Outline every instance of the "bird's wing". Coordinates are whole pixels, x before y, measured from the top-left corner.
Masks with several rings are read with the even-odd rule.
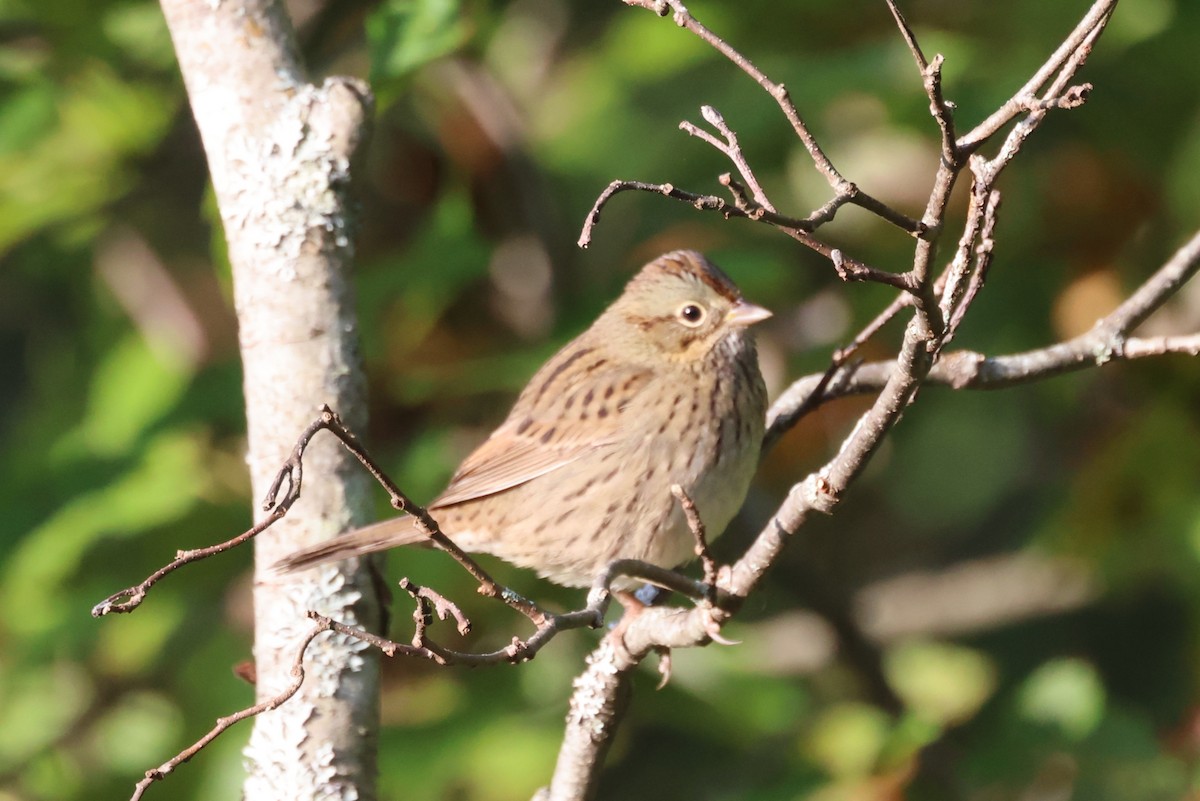
[[[612,447],[629,422],[623,413],[630,400],[642,391],[651,378],[650,371],[639,368],[621,368],[608,365],[591,373],[573,370],[569,376],[553,374],[557,361],[552,359],[530,383],[505,422],[461,464],[445,491],[430,505],[430,509],[437,509],[491,495],[520,485],[565,466],[590,453]]]

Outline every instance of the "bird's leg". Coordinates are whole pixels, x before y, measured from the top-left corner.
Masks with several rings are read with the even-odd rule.
[[[634,619],[644,612],[647,607],[634,593],[623,590],[614,590],[613,595],[620,603],[623,608],[623,613],[613,626],[608,636],[614,638],[614,642],[624,647],[624,632]]]
[[[666,593],[651,596],[648,603],[642,599],[647,596],[643,591],[651,585],[645,585],[636,592],[615,590],[613,594],[623,607],[623,613],[619,620],[615,623],[608,636],[614,638],[614,643],[620,647],[625,648],[624,633],[630,624],[648,608],[665,597]],[[661,678],[657,689],[664,688],[671,678],[671,649],[664,646],[657,646],[654,650],[659,656],[658,670]]]

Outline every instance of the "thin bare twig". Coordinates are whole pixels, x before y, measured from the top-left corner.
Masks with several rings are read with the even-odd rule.
[[[847,203],[856,204],[919,238],[926,238],[933,228],[927,219],[918,221],[892,209],[863,191],[840,174],[820,147],[793,103],[784,85],[771,80],[748,59],[696,20],[679,0],[623,0],[629,5],[648,9],[662,16],[672,14],[675,22],[707,43],[739,67],[774,98],[813,159],[815,166],[835,191],[835,197],[804,219],[789,218],[779,214],[769,199],[743,154],[735,132],[713,107],[702,106],[702,116],[721,134],[719,138],[689,122],[680,123],[681,129],[713,146],[731,160],[750,192],[726,174],[720,181],[730,189],[735,204],[730,206],[714,196],[681,191],[672,185],[615,180],[601,193],[585,221],[579,240],[580,247],[588,246],[602,206],[617,192],[629,189],[651,191],[688,202],[698,209],[718,210],[726,217],[741,216],[771,224],[805,246],[830,259],[842,280],[879,282],[911,293],[921,282],[920,269],[911,274],[896,274],[870,267],[817,240],[811,232],[834,217],[838,209]],[[938,99],[935,105],[944,128],[953,131],[948,118],[950,105],[940,99],[940,59],[929,74],[930,90]],[[944,194],[948,198],[952,179],[944,182]],[[952,138],[945,138],[947,152],[952,151]],[[953,166],[958,166],[956,158],[946,160]]]
[[[319,416],[301,434],[288,460],[277,473],[268,490],[262,506],[271,513],[259,523],[230,540],[205,548],[180,552],[176,558],[140,583],[116,593],[95,606],[92,615],[98,617],[111,613],[128,613],[140,605],[149,589],[162,578],[187,564],[227,551],[253,538],[283,517],[300,496],[303,478],[303,455],[316,433],[324,429],[336,436],[374,478],[389,494],[392,506],[399,511],[410,513],[419,527],[436,547],[447,553],[472,575],[480,585],[480,594],[499,599],[537,624],[543,613],[536,605],[498,583],[473,559],[441,532],[438,525],[424,508],[414,502],[382,471],[332,409],[322,405]],[[286,481],[286,492],[280,497]]]
[[[1103,30],[1116,7],[1117,0],[1097,0],[1071,33],[1026,83],[1004,104],[959,140],[959,147],[966,153],[974,151],[1020,114],[1029,110],[1030,101],[1047,81],[1056,74]]]
[[[649,9],[662,16],[672,13],[677,24],[687,29],[732,61],[774,98],[812,158],[816,167],[835,191],[835,196],[804,220],[779,215],[743,155],[735,132],[712,106],[702,106],[702,115],[723,136],[723,140],[688,122],[681,123],[682,130],[707,142],[729,157],[749,189],[748,196],[731,177],[722,176],[722,183],[729,187],[735,201],[733,207],[714,196],[683,191],[670,184],[657,184],[633,181],[613,181],[598,197],[585,221],[578,241],[579,247],[587,247],[603,206],[617,192],[632,189],[653,192],[687,202],[698,209],[720,211],[725,217],[742,216],[771,224],[807,247],[833,260],[842,279],[876,281],[908,291],[914,282],[905,277],[868,267],[815,239],[810,232],[833,218],[839,208],[847,203],[856,204],[917,237],[925,237],[930,229],[927,222],[913,219],[893,209],[863,191],[840,174],[820,147],[792,102],[784,85],[772,81],[745,57],[700,23],[676,0],[623,0],[629,5]]]
[[[132,798],[137,801],[148,787],[188,760],[234,724],[280,706],[297,692],[304,682],[304,652],[319,633],[331,630],[371,645],[390,657],[400,655],[424,659],[440,665],[482,666],[529,661],[560,632],[585,627],[600,628],[611,599],[610,585],[620,576],[651,582],[709,604],[723,600],[711,581],[699,582],[676,572],[635,559],[613,560],[595,581],[584,608],[563,613],[548,613],[510,590],[499,586],[467,556],[458,550],[430,520],[428,534],[440,548],[444,539],[454,550],[447,549],[479,583],[482,594],[495,598],[528,617],[537,628],[526,640],[515,636],[506,647],[482,654],[447,648],[428,637],[428,628],[434,616],[442,620],[453,618],[460,636],[470,632],[471,622],[457,605],[433,589],[403,578],[399,585],[415,600],[413,642],[401,643],[337,621],[310,609],[307,616],[317,624],[299,644],[292,671],[293,680],[284,690],[269,699],[224,717],[202,738],[159,767],[146,772],[145,778],[137,784]],[[396,507],[416,515],[428,513],[412,502],[383,473],[333,411],[323,407],[321,417],[306,429],[291,460],[281,469],[265,504],[281,517],[300,495],[303,450],[315,432],[322,429],[333,431],[389,492]],[[685,512],[699,529],[699,542],[703,542],[703,527],[691,501],[685,494]],[[275,498],[285,477],[290,480],[288,492],[276,505]],[[713,637],[719,639],[714,625]]]
[[[686,202],[701,210],[717,210],[729,216],[733,214],[724,200],[712,195],[701,195],[678,189],[671,184],[656,184],[640,181],[614,180],[601,192],[587,216],[577,243],[580,248],[587,248],[591,242],[592,232],[600,217],[601,210],[611,197],[622,191],[635,190],[652,192]]]
[[[400,585],[415,599],[414,635],[412,644],[396,642],[356,627],[344,624],[311,610],[307,613],[315,625],[300,642],[293,662],[291,683],[271,698],[218,719],[212,729],[201,738],[158,767],[148,771],[136,785],[130,801],[138,801],[152,784],[163,779],[235,724],[279,707],[297,693],[305,679],[304,656],[310,644],[321,632],[334,631],[369,644],[390,657],[401,655],[424,659],[443,665],[481,666],[528,661],[561,631],[601,625],[609,602],[608,584],[625,570],[648,574],[666,585],[697,597],[702,591],[678,574],[631,560],[615,562],[596,583],[596,590],[590,593],[587,606],[581,610],[559,614],[545,613],[534,634],[525,640],[514,637],[508,646],[488,653],[464,652],[446,648],[429,639],[426,634],[430,619],[434,615],[443,620],[453,616],[460,634],[466,634],[470,628],[470,622],[456,604],[430,588],[419,586],[405,578]]]
[[[783,435],[799,421],[826,401],[827,395],[841,396],[837,386],[841,379],[853,374],[856,365],[848,365],[835,354],[829,366],[814,384],[805,386],[806,393],[796,404],[788,409],[789,414],[786,419],[776,416],[774,424],[766,429],[760,455],[760,460],[765,459],[769,452]]]
[[[854,260],[847,258],[840,249],[830,248],[828,254],[838,276],[845,282],[866,281],[883,284],[908,293],[916,293],[918,288],[913,272],[897,274],[870,267]]]
[[[1190,335],[1168,336],[1149,338],[1134,338],[1126,339],[1122,351],[1124,360],[1136,359],[1174,354],[1195,356],[1200,355],[1200,333]]]
[[[943,58],[939,53],[931,62],[927,60],[910,26],[894,0],[886,0],[887,4],[895,22],[912,54],[922,77],[923,85],[930,102],[930,113],[937,123],[941,132],[941,147],[943,163],[956,168],[959,163],[960,156],[955,137],[953,114],[954,106],[946,100],[943,93],[941,68],[943,63]]]
[[[855,352],[873,337],[903,309],[912,305],[912,297],[906,294],[902,294],[897,297],[863,328],[855,336],[849,343],[835,351],[831,361],[834,366],[839,366],[848,362]]]
[[[456,604],[431,588],[420,586],[406,577],[400,580],[399,586],[417,601],[415,619],[419,628],[428,625],[430,611],[440,620],[445,620],[449,617],[453,617],[456,621],[458,634],[464,636],[470,632],[472,625],[470,621]]]
[[[317,619],[315,625],[300,642],[291,670],[292,681],[285,689],[268,699],[224,717],[218,718],[214,726],[201,738],[158,767],[147,771],[143,779],[136,784],[130,801],[139,801],[152,784],[163,779],[182,764],[188,761],[229,728],[238,722],[277,708],[294,696],[303,684],[305,677],[303,658],[308,647],[318,635],[335,627],[328,618]]]
[[[1018,116],[1025,113],[1025,118],[1016,124],[1006,137],[997,155],[989,161],[979,163],[989,171],[981,174],[973,164],[975,175],[992,179],[1018,152],[1022,143],[1039,124],[1051,108],[1076,108],[1085,101],[1092,86],[1068,87],[1076,73],[1086,61],[1096,41],[1105,29],[1116,4],[1116,0],[1097,0],[1088,13],[1064,43],[1030,81],[999,110],[960,140],[958,146],[962,153],[972,153],[993,135]],[[1035,92],[1049,80],[1049,84],[1038,97]]]
[[[1119,335],[1126,335],[1134,330],[1158,309],[1195,275],[1200,267],[1200,231],[1196,231],[1190,239],[1173,254],[1171,258],[1148,279],[1125,301],[1098,326]]]
[[[175,559],[157,570],[140,583],[117,592],[95,605],[91,611],[94,618],[113,613],[129,613],[141,605],[151,587],[164,577],[186,565],[230,550],[253,538],[282,518],[299,498],[303,475],[302,455],[313,437],[319,430],[330,429],[337,417],[327,406],[323,406],[319,417],[310,424],[299,437],[291,455],[283,467],[279,470],[270,486],[262,508],[270,512],[268,516],[244,532],[224,542],[208,547],[178,552]],[[286,480],[287,488],[281,499],[279,495]]]
[[[727,219],[737,217],[766,222],[832,262],[840,278],[845,281],[868,281],[880,283],[907,291],[912,291],[912,282],[908,274],[893,274],[873,267],[845,255],[839,250],[817,239],[807,231],[810,227],[808,221],[789,217],[770,211],[745,194],[744,188],[728,174],[723,174],[720,182],[729,188],[736,202],[732,205],[714,195],[702,195],[678,189],[672,184],[657,184],[639,181],[614,180],[601,192],[587,216],[577,244],[584,249],[588,246],[602,210],[613,196],[624,191],[644,191],[662,195],[686,202],[700,210],[718,211]]]
[[[966,222],[954,257],[943,274],[945,280],[940,292],[940,310],[947,323],[939,350],[949,343],[985,281],[991,262],[994,230],[1001,198],[1000,193],[977,179],[972,185]],[[979,157],[971,156],[973,161]]]
[[[536,625],[540,625],[546,613],[533,602],[499,583],[470,556],[442,532],[439,525],[426,509],[409,498],[368,454],[356,437],[328,406],[322,406],[320,419],[314,425],[319,429],[323,428],[336,436],[389,495],[391,506],[398,511],[408,513],[433,546],[449,555],[479,583],[478,593],[498,600],[528,618]],[[292,458],[281,472],[265,505],[268,509],[273,502],[275,489],[285,473],[294,472],[297,476],[296,486],[298,491],[299,463],[307,438],[302,437]]]
[[[670,489],[683,511],[688,523],[689,528],[695,539],[695,553],[701,563],[705,583],[711,586],[714,596],[718,572],[718,565],[712,556],[707,539],[706,529],[693,500],[679,484],[673,484]]]
[[[974,264],[966,290],[953,304],[952,311],[947,322],[947,333],[943,340],[943,345],[952,338],[984,284],[990,271],[995,242],[993,237],[997,221],[997,215],[1001,200],[1000,191],[992,189],[983,204],[982,217],[982,226],[975,237]],[[979,227],[974,224],[971,225],[973,231]]]

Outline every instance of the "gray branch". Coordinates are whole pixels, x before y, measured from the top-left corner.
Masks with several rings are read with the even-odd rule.
[[[863,391],[878,395],[829,463],[793,486],[786,499],[740,559],[718,572],[716,602],[687,608],[651,608],[624,622],[593,654],[586,677],[604,664],[611,696],[596,699],[592,682],[577,686],[571,709],[580,709],[585,699],[597,711],[617,704],[616,694],[628,691],[624,677],[651,651],[708,644],[764,578],[790,537],[815,513],[831,514],[925,382],[945,383],[960,388],[1013,383],[1109,361],[1177,350],[1194,353],[1197,337],[1180,337],[1130,348],[1125,336],[1194,273],[1200,241],[1194,240],[1091,334],[1038,352],[994,359],[942,351],[982,287],[991,261],[1000,200],[995,181],[1052,109],[1077,107],[1086,97],[1086,87],[1068,87],[1109,19],[1116,0],[1097,0],[1072,33],[1011,101],[961,139],[954,139],[953,106],[942,96],[940,57],[927,61],[902,14],[890,3],[895,21],[911,50],[941,136],[943,154],[922,219],[913,225],[842,177],[829,162],[781,85],[772,81],[741,54],[695,20],[679,0],[623,0],[667,17],[715,48],[776,99],[818,168],[840,197],[852,193],[863,207],[916,235],[912,267],[893,283],[907,293],[881,316],[885,319],[911,308],[898,355],[891,361],[859,366],[847,365],[845,352],[827,373],[798,381],[772,409],[767,445],[826,398]],[[542,800],[591,799],[602,760],[616,728],[615,719],[570,716],[552,783],[538,794]],[[954,184],[968,166],[973,179],[969,218],[949,264],[935,277],[934,262]],[[768,211],[748,216],[774,226],[816,250],[820,245],[811,232],[833,215],[815,214],[802,225],[789,225],[754,184],[751,190],[758,208]],[[726,154],[744,177],[753,171],[742,161],[735,134],[723,121],[715,123],[722,138],[691,131]],[[990,161],[975,153],[1010,121],[1019,118]],[[747,200],[728,182],[737,208],[744,211]],[[724,204],[696,203],[697,209],[729,212]],[[880,327],[876,321],[854,341],[860,345]],[[698,197],[672,188],[662,193],[681,200]],[[586,236],[598,217],[599,200],[585,228]],[[845,256],[832,250],[834,264]]]

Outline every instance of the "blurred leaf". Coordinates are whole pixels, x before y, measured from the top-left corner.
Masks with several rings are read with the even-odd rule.
[[[0,156],[5,156],[35,145],[57,121],[53,87],[47,83],[40,82],[20,89],[0,103]]]
[[[689,697],[686,702],[673,698],[655,699],[662,708],[661,714],[675,717],[692,725],[702,725],[706,721],[749,741],[776,734],[789,735],[799,729],[813,710],[807,690],[788,677],[764,676],[760,670],[747,668],[744,651],[740,648],[707,648],[678,656],[672,663],[671,689],[686,690]],[[741,638],[741,629],[735,626],[725,632],[732,637]]]
[[[1126,424],[1095,440],[1096,455],[1071,477],[1069,489],[1055,514],[1044,523],[1047,541],[1090,559],[1114,587],[1126,587],[1149,579],[1155,589],[1164,574],[1175,574],[1178,585],[1200,598],[1200,575],[1196,570],[1200,557],[1191,547],[1190,534],[1200,513],[1200,500],[1195,492],[1196,477],[1200,470],[1200,449],[1180,446],[1200,436],[1200,421],[1195,420],[1192,402],[1161,395],[1145,413],[1130,417]]]
[[[8,622],[11,632],[19,636],[43,635],[55,630],[69,616],[81,614],[82,610],[71,607],[72,597],[61,590],[82,567],[87,551],[103,536],[129,538],[176,519],[190,509],[203,491],[200,443],[187,433],[173,431],[151,440],[138,465],[103,488],[80,494],[22,540],[0,574],[0,602],[14,608],[37,610],[36,614],[14,614]]]
[[[55,447],[54,455],[59,459],[71,458],[83,453],[104,457],[114,457],[128,453],[135,441],[176,404],[186,388],[190,376],[179,368],[179,362],[169,362],[160,357],[139,334],[131,333],[115,346],[96,367],[88,399],[88,409],[78,428],[65,434]]]
[[[104,17],[103,29],[107,37],[128,56],[143,64],[159,68],[174,68],[175,56],[170,37],[161,9],[155,4],[139,3],[117,4],[107,10]]]
[[[59,124],[22,153],[0,153],[0,254],[39,228],[76,219],[96,212],[100,206],[125,192],[133,180],[126,158],[144,151],[159,141],[176,105],[158,89],[124,81],[107,65],[95,62],[68,82],[57,99],[55,118]]]
[[[1182,141],[1171,159],[1171,168],[1168,173],[1167,184],[1171,202],[1177,219],[1187,219],[1200,204],[1200,187],[1197,182],[1187,178],[1200,172],[1200,115],[1195,115],[1182,132]]]
[[[971,717],[993,693],[996,683],[995,669],[990,659],[979,651],[945,643],[927,642],[911,642],[887,650],[885,668],[889,682],[914,713],[927,720],[946,726],[958,724]]]
[[[666,80],[690,69],[698,63],[713,57],[713,51],[698,38],[671,26],[664,26],[660,20],[649,14],[621,14],[614,20],[601,44],[605,68],[613,70],[631,84],[652,84]]]
[[[1159,799],[1185,798],[1189,789],[1195,791],[1194,782],[1189,785],[1187,772],[1180,760],[1162,751],[1157,734],[1141,714],[1112,708],[1081,749],[1079,759],[1080,766],[1077,790],[1078,797],[1103,801],[1155,801]]]
[[[474,215],[466,195],[454,191],[441,197],[420,235],[401,256],[373,265],[358,284],[365,327],[378,331],[389,351],[405,358],[422,343],[447,309],[470,285],[486,276],[489,252],[475,227]]]
[[[1021,690],[1019,705],[1023,715],[1031,721],[1055,725],[1070,738],[1078,740],[1092,732],[1105,715],[1106,693],[1099,677],[1091,665],[1079,659],[1060,659],[1043,664],[1026,680]]]
[[[858,703],[839,703],[823,711],[814,723],[806,742],[805,751],[831,775],[837,777],[856,777],[870,774],[874,769],[887,741],[891,723],[886,713],[870,705]]]
[[[1162,32],[1172,21],[1176,13],[1176,0],[1129,0],[1119,4],[1105,33],[1106,42],[1111,39],[1122,45],[1128,46],[1148,39]]]
[[[920,409],[907,416],[897,433],[896,465],[901,468],[884,486],[892,506],[910,520],[922,520],[927,527],[947,526],[982,513],[1008,495],[1023,478],[1028,448],[1025,438],[1024,408],[1009,395],[976,393],[968,395],[927,397]]]
[[[10,668],[1,670],[8,674],[0,688],[0,717],[6,722],[0,729],[0,771],[9,771],[73,729],[91,701],[95,691],[91,680],[78,664],[58,660],[38,670],[17,673]]]
[[[146,604],[139,608],[135,623],[114,622],[101,626],[97,633],[98,640],[93,656],[97,670],[112,676],[129,676],[145,671],[157,658],[161,657],[171,637],[177,633],[185,621],[186,605],[179,596],[163,595],[156,598],[154,604]]]
[[[161,759],[164,751],[164,744],[173,742],[181,732],[181,718],[178,707],[167,698],[157,693],[143,692],[129,692],[92,727],[90,734],[93,757],[111,771],[136,772]]]
[[[551,772],[560,741],[558,734],[531,724],[522,716],[495,720],[493,724],[481,727],[465,752],[467,774],[474,785],[472,795],[482,801],[497,800],[532,795]]]
[[[387,0],[367,17],[366,27],[371,59],[371,81],[375,84],[395,83],[408,77],[422,65],[453,52],[466,40],[468,29],[459,0]]]

